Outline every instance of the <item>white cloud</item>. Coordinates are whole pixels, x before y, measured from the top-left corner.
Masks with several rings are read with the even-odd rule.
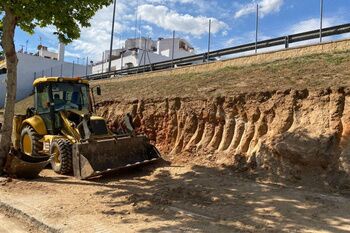
[[[292,27],[288,30],[288,34],[294,34],[302,32],[314,30],[319,29],[320,25],[320,19],[318,18],[313,18],[305,20],[304,20],[297,23],[291,26]],[[332,18],[324,18],[323,21],[323,27],[328,27],[340,24],[344,22],[342,19],[334,17],[330,17]]]
[[[146,35],[151,37],[152,35],[153,37],[153,28],[149,25],[142,25],[143,32],[144,31],[146,31],[145,35],[146,33]]]
[[[260,0],[257,2],[259,5],[259,11],[260,17],[263,17],[271,13],[279,12],[281,7],[283,4],[283,0]],[[251,3],[243,5],[242,5],[238,11],[236,12],[234,16],[236,19],[246,15],[248,15],[256,12],[256,3]]]
[[[225,47],[231,47],[255,42],[255,31],[251,31],[244,33],[239,36],[234,36],[230,38],[224,42]],[[271,36],[268,36],[260,32],[258,35],[258,41],[261,41],[271,39]]]
[[[179,32],[187,33],[198,37],[208,32],[208,23],[209,19],[212,19],[212,31],[214,34],[228,27],[225,23],[214,18],[210,18],[202,16],[197,16],[197,17],[187,14],[180,14],[175,11],[169,9],[168,7],[160,5],[156,6],[148,4],[139,6],[138,13],[140,16],[141,14],[142,20],[152,23],[166,30],[175,30]]]
[[[66,57],[77,58],[81,58],[81,54],[77,53],[73,53],[68,51],[65,51],[65,55]]]
[[[193,0],[168,0],[168,1],[176,3],[176,2],[184,4],[185,3],[194,3],[197,1]]]
[[[92,18],[91,23],[91,27],[86,28],[82,28],[81,33],[81,37],[73,42],[67,47],[67,51],[75,54],[79,52],[83,56],[92,55],[94,59],[99,59],[103,51],[109,49],[110,41],[110,36],[112,24],[111,19],[113,11],[113,7],[112,5],[103,9],[98,11],[96,15]],[[115,30],[114,48],[119,47],[120,43],[117,35],[127,29],[127,28],[118,21],[115,21],[115,25],[114,32]],[[118,3],[117,8],[116,15],[126,15],[122,12],[126,9],[126,4]]]
[[[161,37],[167,35],[171,36],[171,31],[176,29],[176,34],[182,37],[187,37],[191,39],[194,37],[200,37],[208,33],[208,21],[212,18],[212,33],[218,35],[219,31],[224,36],[228,34],[226,30],[230,29],[227,24],[216,18],[207,17],[206,15],[219,15],[224,19],[219,1],[195,0],[139,0],[140,4],[138,16],[142,18],[142,23],[136,30],[138,36],[140,28],[144,36]],[[110,42],[111,23],[113,4],[98,11],[94,17],[90,21],[91,27],[81,29],[81,35],[79,39],[75,40],[66,47],[66,56],[78,57],[78,53],[82,57],[90,56],[93,60],[101,60],[102,52],[109,49]],[[121,35],[125,40],[129,37],[133,37],[135,29],[136,1],[120,0],[117,4],[116,20],[115,23],[114,48],[121,47],[123,42],[119,39]],[[37,28],[38,36],[42,36],[42,40],[44,44],[50,47],[57,47],[58,42],[57,37],[52,35],[56,28],[50,26],[45,28]],[[160,27],[156,29],[155,25]],[[174,9],[180,9],[175,11]]]
[[[320,21],[319,18],[309,18],[311,19],[303,20],[293,25],[287,30],[285,34],[294,34],[303,32],[308,31],[315,30],[319,29],[320,25]],[[341,24],[345,22],[343,19],[336,17],[331,17],[327,18],[323,18],[323,28],[328,27],[329,27]],[[319,39],[312,39],[314,40],[310,40],[298,42],[291,44],[290,47],[294,47],[299,46],[313,44],[319,43]],[[340,39],[342,37],[340,36],[327,36],[329,37],[325,37],[321,40],[324,42]]]
[[[154,3],[162,4],[163,3],[164,5],[164,2],[177,3],[186,4],[190,3],[193,4],[197,2],[194,0],[148,0],[147,2],[155,4]]]
[[[231,47],[238,44],[235,42],[239,40],[236,38],[231,38],[229,39],[226,41],[225,41],[224,45],[225,43],[225,47]]]

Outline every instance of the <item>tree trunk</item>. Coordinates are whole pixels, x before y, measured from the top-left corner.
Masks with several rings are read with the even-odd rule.
[[[17,82],[17,65],[18,61],[15,48],[14,42],[14,38],[16,23],[16,18],[10,9],[5,8],[5,14],[3,20],[3,30],[2,39],[1,43],[5,54],[7,69],[6,89],[7,93],[6,92],[5,105],[4,120],[2,128],[2,134],[0,138],[0,175],[3,171],[4,163],[7,156],[9,152],[11,145],[11,139],[13,123],[14,112],[16,96]]]

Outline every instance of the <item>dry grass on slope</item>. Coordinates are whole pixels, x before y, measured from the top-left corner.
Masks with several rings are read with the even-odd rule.
[[[117,78],[92,82],[92,85],[100,84],[102,87],[102,96],[97,96],[97,101],[111,100],[116,99],[121,100],[158,98],[171,97],[207,97],[225,95],[231,95],[244,92],[251,92],[293,88],[298,89],[308,88],[309,90],[322,88],[326,88],[330,86],[350,86],[350,51],[345,52],[318,54],[266,63],[238,67],[236,66],[229,66],[213,71],[195,72],[191,72],[184,74],[176,74],[176,70],[170,75],[165,76],[162,72],[144,75],[126,76],[122,78]],[[31,96],[16,103],[16,114],[24,114],[28,106],[33,106],[33,97]]]
[[[292,88],[297,89],[307,88],[310,89],[317,89],[332,86],[347,86],[350,82],[350,51],[312,55],[260,64],[243,66],[239,67],[235,66],[229,66],[213,71],[195,72],[191,72],[184,74],[176,74],[176,70],[170,75],[165,76],[162,72],[151,75],[138,75],[92,82],[94,85],[98,84],[102,85],[103,95],[97,98],[98,101],[117,99],[121,100],[130,99],[140,99],[172,97],[178,96],[199,97],[206,97],[222,95],[230,95],[238,93]]]

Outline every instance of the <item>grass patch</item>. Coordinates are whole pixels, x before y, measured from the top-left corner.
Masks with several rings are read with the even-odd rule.
[[[185,96],[201,97],[205,98],[219,94],[222,95],[228,95],[245,92],[256,91],[264,91],[289,88],[301,89],[308,88],[320,88],[338,85],[350,85],[348,67],[350,67],[350,51],[327,54],[317,54],[257,64],[252,64],[244,66],[228,66],[214,70],[206,70],[186,73],[161,73],[150,76],[126,77],[121,81],[116,79],[108,81],[97,81],[103,89],[107,90],[105,94],[96,100],[100,101],[114,99],[143,99]],[[331,77],[326,79],[321,77]]]

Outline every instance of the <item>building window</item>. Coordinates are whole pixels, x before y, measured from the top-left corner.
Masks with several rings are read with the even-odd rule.
[[[126,63],[125,65],[127,68],[131,68],[134,67],[133,63],[129,62],[130,63]]]

